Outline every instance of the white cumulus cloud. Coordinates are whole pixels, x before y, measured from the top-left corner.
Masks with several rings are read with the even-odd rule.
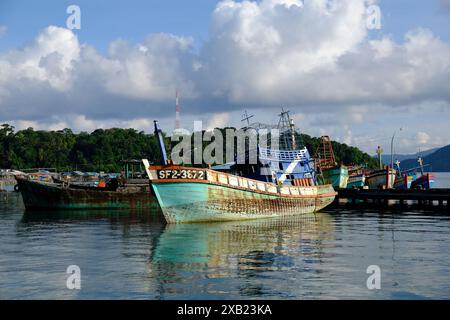
[[[234,120],[229,114],[243,108],[265,110],[286,106],[295,114],[301,114],[304,121],[330,126],[322,129],[338,133],[342,141],[353,142],[359,134],[348,125],[361,125],[373,121],[375,113],[389,114],[389,110],[411,108],[428,103],[439,106],[439,112],[448,116],[450,112],[450,44],[442,40],[427,29],[418,28],[405,34],[403,41],[395,41],[388,34],[370,38],[366,26],[368,6],[378,2],[374,0],[278,0],[240,1],[226,0],[218,3],[211,16],[209,38],[198,51],[194,49],[192,38],[162,33],[150,35],[138,43],[133,44],[122,40],[112,41],[106,54],[102,54],[89,44],[81,44],[73,31],[51,25],[41,31],[33,41],[21,48],[0,53],[0,118],[25,123],[47,123],[51,118],[56,126],[67,124],[86,129],[105,124],[132,125],[142,126],[150,123],[149,118],[173,117],[175,90],[180,91],[182,99],[182,112],[200,116],[211,115],[210,126]],[[395,112],[397,118],[403,120],[406,112]]]

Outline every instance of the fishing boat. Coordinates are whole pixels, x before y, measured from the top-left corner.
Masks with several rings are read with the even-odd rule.
[[[359,167],[352,167],[350,168],[349,169],[349,177],[347,187],[351,189],[355,188],[360,189],[358,188],[363,188],[365,184],[366,174],[364,169]]]
[[[410,170],[406,170],[402,171],[401,169],[400,162],[398,159],[395,163],[397,167],[397,170],[398,174],[395,181],[394,186],[395,189],[405,190],[411,188],[412,182],[415,178],[415,173]]]
[[[14,191],[14,187],[16,184],[16,179],[13,177],[15,176],[11,170],[1,169],[0,172],[0,192]]]
[[[295,150],[295,139],[292,130],[291,150],[277,150],[257,147],[257,165],[234,163],[228,172],[219,171],[211,169],[186,167],[172,164],[167,157],[161,131],[155,120],[155,134],[158,139],[163,165],[158,166],[150,165],[144,160],[152,189],[168,223],[182,223],[245,220],[276,217],[292,216],[317,212],[332,203],[335,199],[336,193],[331,185],[317,185],[312,160],[306,147]],[[282,117],[288,117],[288,112],[283,112]]]
[[[396,170],[386,166],[386,168],[381,170],[376,170],[369,173],[366,177],[366,185],[371,189],[392,189],[395,183],[397,172]]]
[[[344,166],[337,166],[337,167],[325,169],[322,172],[323,180],[322,184],[332,184],[334,188],[341,189],[347,188],[348,183],[349,179],[348,168]]]
[[[315,155],[316,166],[319,173],[318,181],[322,184],[331,184],[335,188],[339,188],[343,189],[347,187],[348,182],[349,178],[349,172],[348,167],[342,165],[338,165],[335,159],[334,152],[332,147],[331,140],[329,136],[321,136],[321,143],[318,148]]]
[[[433,188],[433,186],[435,178],[431,173],[425,173],[418,178],[413,181],[412,180],[411,187],[413,189],[421,189],[428,190]]]
[[[16,185],[16,181],[15,176],[20,175],[25,173],[19,171],[7,169],[0,169],[0,192],[10,192],[14,191]]]
[[[77,183],[73,184],[59,181],[42,181],[26,176],[16,177],[19,192],[21,192],[24,204],[27,210],[92,209],[138,208],[146,208],[156,206],[157,203],[151,193],[148,178],[144,179],[125,179],[112,178],[93,185],[89,185]]]
[[[427,190],[432,188],[434,183],[435,177],[430,173],[425,173],[424,168],[429,165],[424,165],[422,157],[418,157],[417,161],[419,162],[419,167],[409,169],[404,171],[400,174],[398,176],[395,183],[395,189],[422,189]],[[399,172],[400,172],[400,162],[397,160],[396,164]]]
[[[419,164],[419,168],[416,168],[416,174],[415,179],[413,179],[411,186],[411,188],[416,189],[423,189],[428,190],[432,188],[433,187],[435,176],[430,173],[425,173],[424,168],[425,167],[423,159],[420,155],[417,160]]]
[[[401,189],[403,190],[410,189],[414,178],[415,177],[411,174],[407,173],[403,173],[399,175],[398,175],[395,181],[394,186],[395,189]]]

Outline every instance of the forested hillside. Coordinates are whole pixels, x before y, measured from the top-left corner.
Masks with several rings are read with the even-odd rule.
[[[68,129],[57,131],[44,131],[31,128],[15,132],[14,127],[4,123],[0,128],[0,168],[24,169],[29,168],[54,168],[59,171],[72,170],[118,172],[121,167],[120,160],[127,159],[138,159],[147,158],[154,163],[158,163],[160,158],[157,141],[154,135],[131,129],[121,129],[117,128],[107,129],[98,129],[90,133],[83,132],[75,133]],[[376,166],[376,161],[367,154],[356,148],[335,142],[332,143],[338,163],[348,164],[364,164],[370,166]],[[307,135],[301,135],[301,139],[313,155],[320,142],[320,139],[311,137]],[[167,147],[171,143],[166,139]]]

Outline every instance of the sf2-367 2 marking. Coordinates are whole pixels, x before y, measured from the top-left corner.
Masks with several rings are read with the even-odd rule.
[[[168,170],[159,170],[158,173],[158,178],[161,179],[195,179],[202,180],[206,179],[206,176],[205,171],[199,170],[192,170],[188,169],[176,170],[166,169]]]

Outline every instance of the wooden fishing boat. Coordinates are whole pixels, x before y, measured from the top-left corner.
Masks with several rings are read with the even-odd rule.
[[[14,175],[4,173],[6,174],[4,174],[0,173],[0,192],[6,191],[4,192],[13,191],[14,191],[14,186],[15,188],[16,182],[14,176]]]
[[[148,166],[151,185],[164,215],[168,223],[201,222],[243,220],[295,215],[316,212],[331,204],[334,200],[336,193],[331,185],[310,185],[309,179],[302,180],[303,186],[277,186],[272,183],[264,182],[206,169],[189,168],[170,165],[165,166]]]
[[[341,189],[342,188],[347,188],[349,181],[349,177],[348,168],[344,166],[337,166],[335,167],[334,167],[322,170],[322,174],[323,180],[322,184],[330,184],[335,188]]]
[[[335,188],[342,189],[347,187],[349,179],[349,171],[348,167],[342,165],[338,165],[335,159],[334,152],[332,147],[331,140],[329,136],[321,136],[321,143],[317,149],[315,156],[316,166],[319,173],[318,180],[319,184],[331,184]]]
[[[432,188],[434,183],[434,175],[433,175],[429,173],[424,173],[426,174],[423,174],[419,177],[413,181],[412,180],[411,187],[413,189],[421,189],[428,190]]]
[[[395,189],[421,189],[428,190],[432,188],[434,183],[435,178],[432,174],[424,172],[424,167],[429,166],[423,164],[423,159],[419,156],[417,160],[419,164],[419,167],[409,169],[402,172],[397,179],[395,183]],[[400,173],[400,162],[397,159],[396,165]]]
[[[394,183],[394,188],[397,189],[402,190],[406,190],[411,188],[412,181],[416,179],[416,173],[411,171],[412,170],[402,170],[400,164],[401,164],[399,160],[398,159],[395,163],[395,164],[397,168],[397,174],[398,172],[396,179]]]
[[[348,181],[347,188],[360,188],[364,187],[365,183],[366,177],[365,173],[354,173],[350,172]]]
[[[306,148],[299,150],[274,150],[258,147],[258,165],[236,165],[235,173],[229,173],[203,168],[193,168],[173,165],[167,158],[161,131],[155,120],[155,134],[158,138],[163,166],[152,166],[144,159],[145,165],[152,189],[157,199],[167,223],[207,222],[257,219],[264,218],[290,216],[317,212],[332,203],[335,199],[336,193],[331,185],[317,185],[314,175],[314,170],[310,165],[312,161]],[[269,169],[270,174],[264,175],[257,175],[265,169]],[[241,173],[250,172],[252,178]]]
[[[87,175],[83,173],[75,174],[75,176],[83,176],[81,180],[76,177],[60,175],[53,175],[49,181],[45,180],[36,180],[34,175],[25,175],[16,177],[18,188],[21,193],[26,209],[44,209],[48,210],[71,209],[103,209],[126,208],[147,208],[157,206],[157,202],[151,192],[148,177],[142,177],[145,172],[143,168],[143,164],[141,160],[124,160],[122,163],[124,168],[123,175],[103,175],[91,174]]]
[[[414,176],[411,174],[406,173],[402,173],[401,176],[397,176],[397,177],[394,184],[394,188],[397,189],[401,189],[405,190],[406,189],[410,189]]]
[[[48,210],[71,209],[103,209],[126,208],[140,208],[151,207],[157,205],[155,199],[151,194],[149,185],[147,180],[142,181],[142,183],[130,183],[114,188],[106,186],[105,188],[99,187],[84,187],[79,186],[73,187],[57,183],[37,181],[29,179],[25,177],[16,177],[18,188],[22,195],[23,201],[26,209],[31,210],[43,209]]]
[[[11,192],[16,191],[17,187],[16,176],[21,176],[26,175],[25,173],[17,170],[7,169],[0,169],[0,192]]]
[[[420,155],[417,160],[419,164],[419,168],[416,168],[420,170],[420,176],[417,171],[416,169],[416,178],[412,180],[411,188],[418,189],[423,189],[428,190],[432,188],[433,187],[435,176],[430,173],[426,173],[424,172],[424,168],[425,166],[423,162],[423,159]]]
[[[394,185],[396,178],[397,174],[395,169],[391,169],[388,165],[385,169],[373,171],[366,176],[366,185],[371,189],[390,189],[394,187]]]

